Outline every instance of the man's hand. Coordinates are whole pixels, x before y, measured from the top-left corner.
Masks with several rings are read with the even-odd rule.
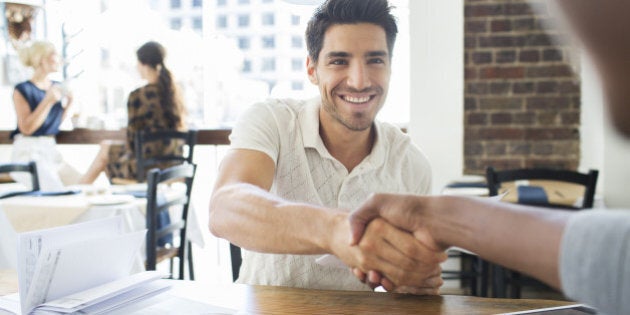
[[[382,219],[375,219],[369,223],[361,240],[357,245],[349,246],[342,240],[346,239],[349,232],[349,225],[347,221],[340,223],[336,229],[337,238],[341,242],[333,242],[333,253],[348,265],[356,269],[355,275],[372,271],[386,276],[385,284],[387,290],[391,290],[403,286],[410,286],[427,289],[425,293],[436,293],[442,282],[440,276],[441,270],[439,264],[448,258],[444,252],[432,250],[420,242],[410,233],[396,228]],[[358,278],[374,287],[381,284],[380,275],[377,282],[370,281],[369,277]]]

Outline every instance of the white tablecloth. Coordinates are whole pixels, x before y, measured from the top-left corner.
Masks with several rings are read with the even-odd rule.
[[[0,269],[16,269],[17,263],[16,239],[18,233],[105,218],[122,215],[129,231],[138,231],[146,228],[145,214],[146,198],[125,198],[120,195],[104,195],[90,196],[82,193],[73,195],[42,197],[21,196],[0,200]],[[189,210],[188,228],[187,233],[190,240],[197,245],[203,247],[204,243],[199,224],[192,205]],[[112,202],[107,202],[109,198]]]

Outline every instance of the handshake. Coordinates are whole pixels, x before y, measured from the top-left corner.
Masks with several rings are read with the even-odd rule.
[[[388,291],[418,294],[438,294],[442,283],[440,263],[444,262],[447,258],[445,251],[449,246],[437,242],[428,223],[432,221],[428,218],[430,198],[411,195],[377,194],[371,197],[348,216],[342,215],[334,231],[339,231],[337,236],[333,235],[331,252],[349,266],[356,277],[373,288],[381,285]],[[349,230],[351,235],[351,240],[347,240]]]

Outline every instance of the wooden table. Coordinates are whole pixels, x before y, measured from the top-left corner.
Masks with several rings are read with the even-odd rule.
[[[185,292],[185,297],[214,305],[235,309],[244,314],[493,314],[546,307],[568,305],[574,303],[563,301],[524,299],[503,299],[448,295],[444,296],[420,296],[374,292],[344,291],[311,290],[283,287],[239,285],[212,285],[204,283],[174,280],[176,290]],[[15,271],[0,271],[0,295],[17,292],[17,284]]]

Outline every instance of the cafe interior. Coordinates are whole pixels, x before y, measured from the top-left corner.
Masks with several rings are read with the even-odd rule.
[[[392,0],[399,25],[389,96],[378,118],[401,127],[427,156],[433,172],[432,193],[479,197],[500,196],[503,202],[549,205],[583,211],[593,208],[616,209],[630,206],[623,180],[630,176],[625,157],[630,155],[630,148],[608,125],[600,83],[593,65],[575,38],[571,37],[546,1],[522,0],[505,1],[487,0],[424,1]],[[29,70],[19,62],[18,49],[30,41],[44,39],[55,43],[64,63],[53,79],[70,84],[76,103],[55,139],[65,160],[81,171],[87,170],[102,140],[125,140],[127,94],[143,84],[136,71],[134,51],[146,40],[159,40],[168,48],[168,63],[184,92],[193,138],[186,140],[187,163],[195,165],[190,186],[178,187],[188,196],[183,217],[188,231],[180,245],[186,248],[156,266],[180,276],[201,286],[212,284],[216,296],[234,294],[227,305],[255,313],[312,312],[289,307],[317,304],[306,292],[292,293],[276,289],[231,287],[240,258],[238,249],[208,231],[208,203],[218,165],[228,149],[230,129],[239,113],[253,103],[275,96],[305,98],[317,95],[303,70],[286,71],[292,62],[276,57],[272,70],[265,70],[265,56],[296,54],[298,67],[304,65],[305,47],[293,35],[277,36],[271,48],[243,38],[256,35],[257,22],[262,24],[260,35],[294,33],[301,37],[312,10],[323,1],[275,0],[90,0],[0,0],[0,110],[0,165],[11,163],[12,143],[9,134],[17,127],[12,95],[15,85],[29,78]],[[153,206],[146,177],[125,185],[111,183],[102,173],[92,185],[62,188],[73,195],[51,196],[20,195],[0,198],[0,272],[5,272],[0,279],[14,279],[17,266],[13,243],[20,233],[122,214],[129,229],[145,229],[145,216]],[[454,248],[449,251],[449,260],[443,264],[443,300],[434,303],[436,313],[458,313],[488,306],[482,301],[502,298],[506,304],[496,312],[571,304],[562,294],[537,281],[488,262],[467,251]],[[393,301],[378,292],[368,296],[347,292],[337,294],[345,299],[404,308],[418,306],[408,298]],[[12,191],[17,183],[10,176],[2,176],[2,192]],[[251,13],[251,26],[230,27]],[[332,292],[321,301],[340,307]],[[256,17],[272,12],[276,19],[270,23]],[[289,46],[293,38],[294,47],[279,55],[283,45]],[[0,285],[0,296],[13,292]],[[142,263],[133,265],[136,271],[150,266]],[[211,304],[221,300],[216,297],[203,300]],[[138,193],[140,198],[130,198],[125,193]],[[362,312],[354,305],[349,312]]]

